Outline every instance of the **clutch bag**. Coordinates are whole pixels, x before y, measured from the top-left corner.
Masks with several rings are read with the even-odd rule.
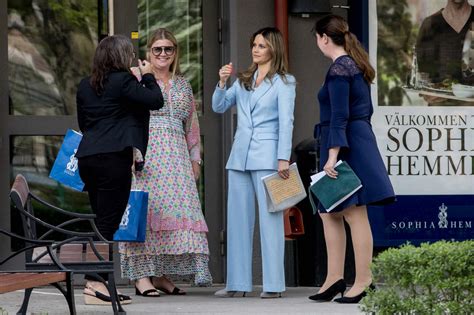
[[[307,194],[298,171],[296,163],[294,163],[289,166],[289,179],[284,179],[279,176],[278,172],[273,173],[262,178],[263,184],[265,188],[265,192],[267,201],[267,207],[269,212],[273,212],[282,211],[292,207],[305,198]]]

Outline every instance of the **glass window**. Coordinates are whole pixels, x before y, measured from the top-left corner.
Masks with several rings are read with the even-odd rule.
[[[22,1],[8,0],[8,31],[9,99],[10,115],[74,115],[76,110],[75,101],[76,88],[81,78],[89,74],[93,56],[98,40],[98,34],[102,31],[104,19],[97,14],[102,11],[102,0],[84,0],[80,1],[68,0],[26,0]],[[99,19],[101,24],[99,28]]]
[[[202,0],[177,0],[173,1],[167,0],[138,0],[138,13],[140,57],[146,56],[146,48],[149,36],[158,28],[166,28],[174,34],[178,41],[180,49],[180,67],[182,72],[191,83],[195,98],[196,106],[200,115],[202,112],[202,97],[203,93],[202,62]]]
[[[202,0],[178,0],[174,1],[166,0],[138,0],[138,21],[140,38],[139,42],[140,58],[146,57],[148,39],[155,30],[159,28],[166,28],[174,34],[178,41],[180,49],[180,67],[183,74],[191,83],[195,99],[198,115],[202,114],[203,77],[202,38]],[[201,168],[201,175],[197,183],[203,211],[205,211],[204,196],[204,164]],[[204,145],[204,139],[201,135],[201,157],[204,161],[203,151]]]
[[[86,213],[92,213],[87,193],[76,191],[65,186],[50,178],[49,174],[63,140],[63,136],[11,136],[11,182],[13,182],[17,174],[22,174],[27,179],[30,191],[42,199],[54,205],[73,212]],[[33,202],[35,214],[49,222],[62,222],[64,218],[57,215],[52,211]],[[13,230],[18,233],[23,233],[19,229],[21,222],[18,213],[13,208],[11,217]],[[74,228],[80,230],[89,224],[84,225],[76,224]]]

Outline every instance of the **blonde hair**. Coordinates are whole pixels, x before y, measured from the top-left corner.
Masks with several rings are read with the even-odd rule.
[[[160,28],[155,31],[152,34],[148,41],[147,46],[148,50],[150,50],[153,44],[154,43],[158,40],[168,40],[172,42],[175,48],[175,54],[173,62],[170,66],[170,71],[172,74],[172,78],[176,75],[181,74],[179,63],[179,48],[178,43],[175,37],[171,32],[164,28]]]
[[[344,47],[344,49],[355,62],[362,72],[365,80],[369,83],[372,83],[375,77],[375,69],[370,65],[369,56],[355,35],[349,31],[348,23],[341,16],[335,15],[327,15],[316,22],[312,32],[321,36],[325,33],[336,45]]]
[[[262,35],[269,47],[271,58],[271,62],[270,69],[265,78],[271,79],[276,74],[280,75],[285,83],[288,83],[285,76],[288,72],[288,62],[282,34],[277,28],[271,27],[267,27],[259,30],[253,34],[250,40],[250,48],[253,48],[253,43],[257,35]],[[248,69],[238,74],[238,78],[241,85],[247,90],[252,90],[253,76],[258,67],[257,63],[252,63]]]

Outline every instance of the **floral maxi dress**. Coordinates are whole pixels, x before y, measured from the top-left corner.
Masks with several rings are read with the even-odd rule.
[[[145,277],[166,275],[175,280],[190,280],[197,286],[211,285],[212,279],[208,268],[209,254],[207,235],[208,229],[204,218],[192,169],[191,160],[200,161],[200,135],[191,86],[185,78],[179,75],[170,81],[169,91],[165,91],[162,82],[158,82],[163,92],[164,106],[158,111],[151,111],[148,148],[143,171],[134,177],[132,189],[147,191],[149,195],[146,239],[144,243],[119,243],[122,276],[134,280]]]

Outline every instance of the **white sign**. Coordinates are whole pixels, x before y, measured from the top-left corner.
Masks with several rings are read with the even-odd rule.
[[[462,59],[442,60],[433,59],[429,65],[421,58],[426,51],[438,51],[433,34],[429,37],[436,49],[430,49],[431,42],[424,41],[423,29],[426,24],[432,26],[443,21],[440,11],[449,1],[418,0],[393,2],[371,0],[369,4],[369,44],[371,60],[377,71],[376,83],[372,87],[374,110],[372,121],[380,151],[396,193],[400,195],[474,195],[474,97],[458,97],[452,93],[452,85],[457,83],[470,84],[473,78],[462,72]],[[469,19],[464,29],[464,34],[470,31],[471,24]],[[445,69],[441,62],[454,67]]]

